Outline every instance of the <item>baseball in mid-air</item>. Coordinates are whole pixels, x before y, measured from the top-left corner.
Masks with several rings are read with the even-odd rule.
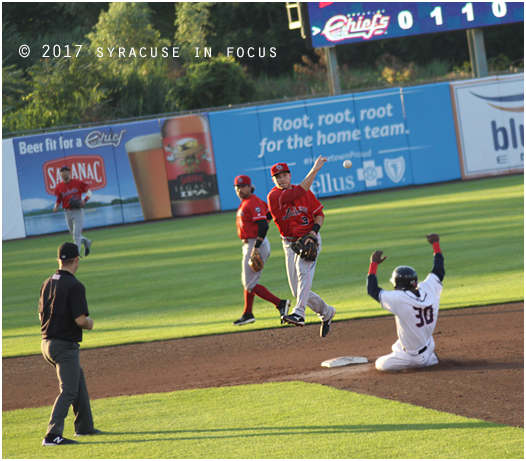
[[[343,163],[344,168],[348,169],[352,167],[352,161],[349,160],[345,160]]]

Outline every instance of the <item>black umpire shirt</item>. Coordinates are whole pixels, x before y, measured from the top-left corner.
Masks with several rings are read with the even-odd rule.
[[[82,315],[89,315],[84,285],[72,274],[68,271],[61,270],[57,270],[56,273],[45,281],[41,288],[39,304],[39,312],[41,319],[41,334],[43,339],[59,339],[66,340],[78,343],[82,341],[82,329],[76,324],[75,319]]]

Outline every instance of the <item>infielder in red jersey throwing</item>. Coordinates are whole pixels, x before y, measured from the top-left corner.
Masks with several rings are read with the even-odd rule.
[[[267,217],[267,204],[254,194],[255,187],[251,183],[250,177],[244,175],[236,176],[234,186],[237,194],[241,201],[236,217],[237,232],[239,237],[243,242],[242,279],[244,290],[245,305],[243,315],[232,324],[237,326],[256,322],[252,310],[255,295],[275,305],[280,313],[280,317],[287,314],[290,304],[290,300],[280,299],[259,283],[262,273],[262,268],[256,271],[250,263],[252,259],[259,255],[264,266],[271,252],[270,244],[266,236],[269,227]]]
[[[80,180],[71,178],[70,173],[70,168],[64,165],[60,170],[63,182],[58,183],[55,189],[55,194],[57,198],[53,211],[55,214],[61,204],[65,212],[66,221],[69,231],[81,252],[81,244],[84,244],[85,250],[84,255],[88,257],[92,241],[82,236],[83,221],[84,217],[82,209],[91,196],[91,191],[88,184]],[[85,199],[81,199],[84,192],[86,194]]]
[[[398,339],[392,347],[392,353],[379,358],[375,364],[377,371],[389,371],[430,366],[438,363],[438,358],[435,352],[435,343],[432,335],[436,326],[440,299],[443,288],[442,283],[445,275],[444,260],[440,247],[438,234],[428,234],[426,237],[429,243],[433,245],[434,255],[434,264],[431,272],[425,280],[419,284],[416,271],[411,266],[399,266],[393,272],[390,281],[394,284],[395,291],[384,290],[378,286],[376,274],[378,264],[382,263],[386,259],[381,251],[376,251],[371,255],[369,273],[367,279],[367,288],[368,294],[380,303],[382,307],[395,315]]]
[[[323,166],[328,158],[319,156],[312,169],[298,186],[291,184],[291,173],[286,163],[278,163],[271,167],[271,175],[276,186],[268,193],[268,202],[271,214],[280,232],[286,261],[286,266],[289,283],[292,293],[297,300],[296,305],[290,315],[284,315],[281,320],[297,326],[305,326],[305,310],[308,305],[323,322],[320,331],[321,338],[327,336],[331,328],[331,322],[335,314],[335,308],[329,305],[319,296],[311,291],[317,259],[313,260],[305,260],[291,248],[292,244],[304,236],[317,243],[318,255],[321,250],[321,238],[319,231],[324,221],[323,207],[310,190],[317,173]]]

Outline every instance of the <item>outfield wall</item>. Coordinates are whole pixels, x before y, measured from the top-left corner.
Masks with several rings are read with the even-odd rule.
[[[70,166],[72,175],[89,183],[93,193],[85,212],[84,228],[89,228],[238,208],[239,202],[233,188],[234,176],[248,174],[257,188],[256,194],[263,199],[273,186],[269,171],[271,164],[288,162],[294,183],[300,183],[319,155],[328,156],[328,162],[317,176],[312,188],[319,198],[367,191],[518,172],[524,169],[524,78],[522,74],[459,82],[390,89],[301,101],[139,122],[126,122],[99,127],[21,137],[3,141],[3,213],[2,240],[68,230],[62,213],[53,213],[55,185],[61,181],[59,170],[65,164]],[[343,169],[342,164],[347,158],[354,163],[351,169]]]

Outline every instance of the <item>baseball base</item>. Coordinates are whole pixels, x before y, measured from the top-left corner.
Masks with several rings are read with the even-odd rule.
[[[345,366],[350,364],[369,363],[366,357],[362,357],[347,356],[349,357],[340,357],[327,360],[322,362],[321,366],[326,367],[336,367]]]

